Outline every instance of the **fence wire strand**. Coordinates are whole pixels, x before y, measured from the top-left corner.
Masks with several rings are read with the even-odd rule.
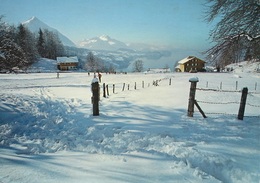
[[[242,91],[240,90],[226,90],[212,89],[198,88],[197,89],[197,90],[204,91],[208,91],[221,92],[236,92],[240,93]]]
[[[201,103],[214,104],[239,104],[239,102],[213,102],[201,101],[197,100],[197,102]]]
[[[260,105],[256,105],[248,103],[245,104],[248,105],[252,107],[255,107],[260,108]]]
[[[236,92],[240,93],[243,91],[241,90],[226,90],[218,89],[214,89],[210,88],[212,89],[208,88],[195,88],[198,90],[202,91],[206,91],[221,92],[228,92],[226,93],[231,92]],[[260,94],[260,92],[254,91],[249,91],[248,94]]]
[[[242,93],[242,91],[240,90],[224,90],[203,88],[197,88],[197,90],[204,92],[219,92],[238,93]],[[228,102],[215,102],[211,101],[195,100],[199,103],[211,104],[218,105],[236,104],[240,104],[240,102],[234,101],[233,103],[232,101]],[[237,116],[237,114],[232,114],[217,112],[208,112],[210,113],[205,112],[206,115],[216,115],[233,116]],[[260,108],[260,105],[252,104],[247,101],[246,104],[247,105],[251,107],[253,107]],[[256,92],[248,92],[249,95],[247,96],[254,97],[253,94],[260,94],[260,93]],[[246,116],[246,115],[243,117],[252,118],[260,118],[260,115],[252,116]]]

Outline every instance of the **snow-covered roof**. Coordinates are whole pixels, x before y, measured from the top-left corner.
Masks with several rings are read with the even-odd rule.
[[[183,64],[193,59],[195,57],[188,56],[190,57],[187,57],[183,59],[178,62],[179,64]]]
[[[77,56],[73,56],[75,57],[57,57],[57,62],[60,63],[78,63],[78,59]]]
[[[197,57],[192,56],[189,56],[179,61],[178,63],[181,64],[187,63],[189,61]],[[199,60],[201,60],[200,58]],[[204,60],[203,62],[205,62]]]
[[[179,69],[180,69],[180,65],[178,65],[174,68]]]

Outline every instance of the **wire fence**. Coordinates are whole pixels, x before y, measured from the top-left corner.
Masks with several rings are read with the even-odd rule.
[[[196,96],[196,101],[197,105],[202,103],[202,110],[204,109],[208,110],[203,112],[207,115],[213,115],[234,116],[238,116],[238,113],[233,111],[241,105],[241,98],[242,90],[225,90],[217,88],[218,89],[212,88],[196,88],[198,97],[198,100]],[[167,77],[150,81],[133,82],[135,81],[128,82],[111,83],[100,85],[100,96],[106,98],[113,94],[115,94],[126,91],[131,91],[138,90],[146,88],[153,86],[159,86],[163,80],[163,84],[172,85],[172,77]],[[260,92],[251,90],[247,94],[247,99],[246,106],[253,108],[260,108]],[[260,109],[258,113],[250,113],[243,116],[250,118],[260,118],[260,113]],[[231,110],[225,110],[227,109],[226,105],[230,105]],[[213,105],[213,112],[212,107],[208,107]],[[259,114],[259,115],[255,115],[255,114]],[[257,84],[254,85],[257,86]]]
[[[239,96],[240,95],[241,97],[242,91],[243,90],[222,90],[218,89],[202,88],[196,88],[199,92],[198,91],[199,100],[195,100],[200,104],[206,104],[208,105],[201,108],[206,110],[202,111],[207,115],[218,115],[233,116],[237,116],[238,114],[229,111],[233,111],[241,105],[241,100]],[[250,106],[252,108],[259,108],[259,115],[255,115],[255,113],[250,115],[244,115],[244,117],[255,118],[260,118],[260,92],[253,91],[249,91],[247,94],[246,102],[246,106]],[[209,106],[213,104],[214,110],[215,112],[211,112],[212,107]],[[231,110],[227,110],[228,108],[229,107],[223,105],[230,105]],[[220,112],[221,110],[225,110],[225,112]],[[219,110],[220,111],[216,112],[215,111]]]
[[[218,81],[214,82],[204,81],[206,80],[199,82],[200,89],[205,90],[212,90],[221,92],[222,91],[227,92],[240,91],[239,89],[243,87],[244,87],[245,83],[241,81],[235,80],[237,81],[232,82]],[[246,83],[247,88],[251,91],[249,92],[258,93],[260,94],[260,91],[259,82],[257,81],[254,81]]]
[[[101,85],[100,86],[100,95],[101,95],[105,98],[113,94],[119,93],[120,92],[137,90],[147,88],[153,86],[159,86],[162,81],[164,81],[168,80],[168,85],[171,85],[172,83],[172,78],[170,77],[166,77],[164,78],[158,79],[150,81],[142,81],[137,82],[133,81],[129,82],[109,83],[104,83]]]

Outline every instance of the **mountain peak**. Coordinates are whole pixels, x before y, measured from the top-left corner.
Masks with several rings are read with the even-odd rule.
[[[39,30],[39,29],[43,30],[46,29],[53,32],[57,33],[62,43],[67,46],[76,46],[71,40],[62,34],[57,30],[56,29],[49,26],[37,18],[37,17],[34,16],[32,17],[28,20],[22,23],[22,25],[23,25],[28,28],[31,32],[36,32],[36,34]]]
[[[32,17],[28,20],[23,22],[22,25],[27,26],[25,27],[29,28],[30,31],[34,32],[38,32],[41,27],[42,31],[43,29],[47,29],[51,31],[54,31],[54,29],[50,27],[46,24],[39,20],[37,17],[34,16]]]
[[[108,35],[103,35],[98,38],[104,41],[107,41],[111,39]]]
[[[38,21],[40,20],[36,17],[34,16],[33,15],[31,19],[28,20],[31,21]]]
[[[28,20],[22,23],[24,26],[24,24],[28,24],[38,22],[42,22],[36,17],[34,16],[32,17]]]
[[[103,36],[95,37],[90,39],[84,40],[79,43],[80,47],[82,47],[94,50],[108,50],[112,51],[120,49],[129,49],[127,45],[126,44],[122,42],[112,38],[107,35],[101,35]]]

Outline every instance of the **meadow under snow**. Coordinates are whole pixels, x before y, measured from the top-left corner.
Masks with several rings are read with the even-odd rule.
[[[104,99],[101,89],[100,116],[92,116],[91,91],[90,86],[93,75],[89,76],[85,73],[61,73],[59,79],[55,73],[7,74],[0,75],[0,164],[0,183],[17,182],[107,182],[130,182],[134,183],[145,182],[191,182],[195,183],[208,182],[245,183],[243,182],[259,183],[260,179],[259,171],[260,167],[260,77],[259,73],[185,73],[151,74],[119,74],[115,75],[103,74],[102,81],[109,85],[110,95]],[[199,104],[208,117],[204,119],[196,109],[193,118],[187,116],[187,110],[190,84],[188,80],[193,77],[199,77],[197,88],[223,89],[221,91],[209,91],[197,90],[196,95]],[[249,91],[244,121],[237,120],[237,116],[241,94],[241,87],[248,87]],[[153,80],[160,80],[159,86],[152,86]],[[114,94],[112,90],[112,83],[116,86]],[[122,91],[123,83],[126,83],[125,91]],[[136,81],[137,89],[133,89]],[[141,87],[144,80],[144,88]]]

